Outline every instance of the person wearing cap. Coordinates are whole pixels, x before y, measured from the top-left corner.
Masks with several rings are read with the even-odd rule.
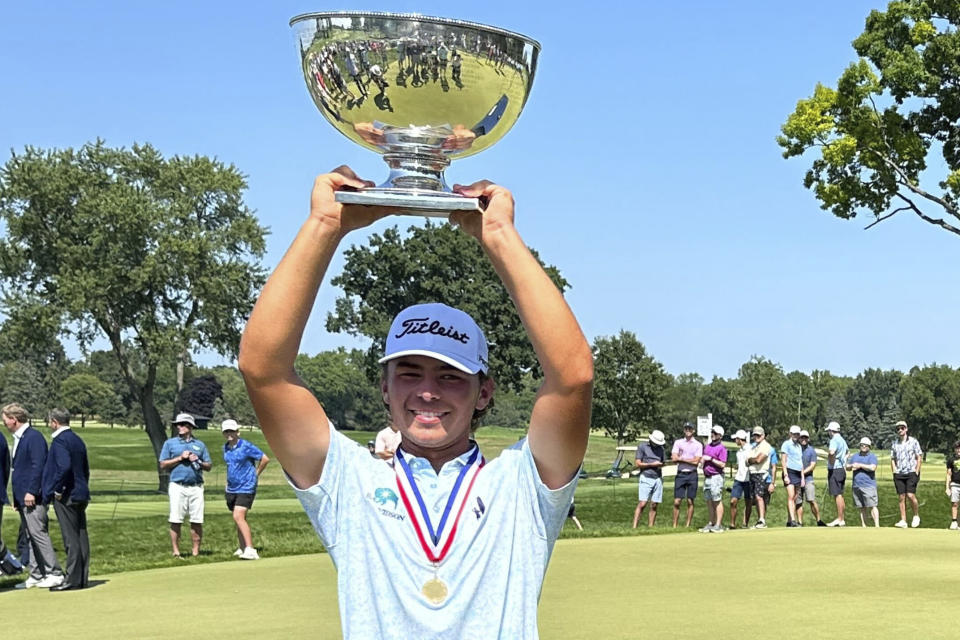
[[[648,514],[648,527],[654,527],[658,507],[662,501],[663,487],[662,470],[665,460],[665,437],[661,430],[653,430],[650,435],[648,443],[642,443],[638,446],[635,456],[635,467],[641,470],[638,487],[638,504],[635,510],[633,521],[633,528],[637,528],[638,522],[645,508],[649,503],[650,507]]]
[[[893,472],[894,484],[898,495],[900,520],[894,525],[899,528],[906,528],[906,501],[909,500],[913,515],[910,525],[913,529],[920,525],[919,506],[916,496],[916,490],[919,480],[922,462],[922,451],[918,441],[908,434],[908,427],[906,422],[901,420],[896,423],[897,438],[893,442],[891,448],[891,468]]]
[[[953,446],[952,453],[945,456],[946,466],[946,493],[951,503],[951,522],[948,528],[952,530],[958,530],[958,503],[960,503],[960,439]]]
[[[483,181],[453,191],[485,202],[484,212],[453,211],[449,221],[477,240],[513,302],[544,373],[523,443],[486,462],[470,435],[495,395],[486,339],[474,319],[460,310],[438,303],[414,305],[399,312],[387,332],[380,390],[392,423],[403,435],[392,466],[373,457],[332,425],[320,404],[293,370],[300,340],[328,266],[344,236],[389,214],[389,209],[336,203],[335,190],[372,187],[345,167],[316,178],[310,215],[262,291],[242,337],[238,363],[263,432],[336,567],[343,638],[536,638],[537,603],[548,562],[571,503],[589,435],[593,376],[593,353],[567,303],[515,229],[513,199],[508,189]]]
[[[739,526],[745,529],[747,521],[747,513],[746,506],[752,503],[752,490],[747,460],[750,456],[752,448],[748,441],[748,433],[740,428],[734,433],[733,438],[738,448],[736,455],[737,468],[734,477],[734,481],[731,488],[730,509],[730,529],[738,529],[737,520],[738,505],[741,499],[746,502],[743,521]]]
[[[769,466],[764,481],[764,489],[762,495],[765,507],[769,507],[773,495],[776,489],[776,484],[774,480],[775,474],[778,468],[778,458],[776,446],[770,445],[769,456]],[[746,523],[749,523],[752,513],[753,499],[746,503],[745,516]],[[751,443],[751,448],[757,447],[758,439]]]
[[[375,439],[374,454],[378,457],[385,460],[392,460],[397,449],[401,443],[402,437],[400,431],[389,425],[378,431]]]
[[[766,514],[766,495],[771,462],[770,458],[773,448],[765,439],[765,430],[759,426],[755,426],[751,433],[753,446],[747,459],[749,467],[752,495],[758,511],[758,519],[754,527],[758,529],[766,528],[765,518]],[[749,512],[746,518],[749,519]]]
[[[875,475],[878,464],[877,456],[869,450],[872,444],[870,437],[862,437],[859,442],[859,451],[850,456],[845,468],[853,473],[852,487],[855,506],[860,509],[861,527],[867,527],[866,521],[868,509],[875,527],[879,527],[878,499],[877,486]]]
[[[698,475],[697,471],[703,452],[703,445],[694,436],[695,428],[689,421],[683,424],[683,437],[676,440],[673,445],[671,455],[672,460],[677,462],[677,472],[675,478],[672,527],[676,528],[678,524],[681,505],[685,498],[687,503],[685,527],[690,527],[694,512],[694,502],[698,487]]]
[[[826,525],[832,527],[845,526],[845,503],[844,494],[846,475],[844,464],[848,451],[848,446],[846,442],[840,435],[840,425],[835,421],[831,421],[827,427],[827,431],[830,436],[828,447],[827,471],[828,475],[828,491],[835,498],[837,517]]]
[[[821,517],[820,507],[817,501],[814,473],[818,460],[816,449],[809,444],[810,436],[808,430],[802,429],[799,435],[802,452],[803,475],[804,481],[801,491],[797,492],[796,501],[797,520],[802,526],[804,502],[810,504],[817,526],[826,526]]]
[[[177,436],[164,441],[159,457],[160,469],[169,471],[168,495],[170,504],[169,517],[169,531],[172,547],[173,557],[181,558],[179,546],[181,534],[181,526],[185,517],[189,518],[191,531],[192,555],[199,556],[203,530],[204,510],[203,471],[209,471],[212,466],[210,454],[204,442],[193,437],[192,430],[195,426],[194,416],[187,413],[179,413],[173,421]]]
[[[225,496],[227,507],[231,512],[237,529],[238,548],[233,555],[244,560],[258,560],[259,556],[252,543],[252,535],[246,516],[254,501],[259,478],[270,461],[269,457],[252,443],[239,437],[239,425],[235,420],[227,419],[222,422],[221,430],[225,440],[223,447],[223,457],[226,467],[226,479]]]
[[[725,531],[722,525],[723,517],[723,500],[724,482],[723,474],[727,460],[727,450],[722,441],[724,430],[720,425],[714,425],[711,429],[710,441],[704,447],[701,459],[704,476],[704,496],[708,509],[708,523],[699,532],[717,533]]]
[[[792,425],[789,429],[789,437],[782,443],[780,451],[781,477],[787,493],[787,508],[788,514],[787,527],[796,527],[801,525],[798,521],[795,502],[804,485],[803,464],[803,450],[799,441],[801,429],[798,425]]]

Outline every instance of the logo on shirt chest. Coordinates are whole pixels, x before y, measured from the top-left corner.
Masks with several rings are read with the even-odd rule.
[[[403,521],[406,515],[398,512],[399,504],[399,497],[393,489],[385,487],[381,487],[374,490],[372,494],[367,494],[366,498],[374,504],[376,509],[381,515]]]

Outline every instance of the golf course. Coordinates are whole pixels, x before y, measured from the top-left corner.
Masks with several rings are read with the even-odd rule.
[[[941,463],[931,454],[919,491],[923,524],[919,529],[895,529],[896,498],[884,459],[879,470],[882,528],[862,528],[849,496],[846,528],[809,527],[785,529],[783,491],[775,491],[768,530],[736,530],[714,535],[692,532],[705,522],[706,509],[698,496],[693,528],[671,529],[670,481],[655,528],[629,526],[636,500],[636,477],[605,477],[616,443],[599,434],[591,436],[585,467],[591,477],[580,480],[576,511],[585,528],[581,533],[569,520],[555,549],[543,589],[539,613],[542,638],[671,638],[681,634],[707,632],[714,638],[741,638],[756,622],[757,604],[762,609],[765,630],[785,638],[858,637],[868,630],[870,638],[955,638],[949,623],[959,532],[946,530],[950,508],[942,489]],[[167,638],[172,630],[212,638],[338,638],[340,633],[335,570],[274,462],[264,474],[250,520],[262,560],[248,563],[232,557],[236,542],[232,521],[222,501],[223,479],[219,432],[197,430],[197,435],[209,444],[215,464],[206,481],[207,500],[203,549],[199,558],[172,559],[166,523],[167,496],[157,493],[151,446],[141,430],[93,425],[77,430],[89,447],[94,497],[88,511],[92,552],[91,589],[60,594],[12,588],[23,576],[0,578],[0,602],[26,610],[46,611],[43,632],[75,638]],[[488,427],[478,430],[477,439],[491,458],[518,439],[519,431]],[[15,543],[19,519],[7,508],[3,522],[3,540]],[[61,539],[51,510],[51,534],[59,556],[63,559]],[[244,430],[243,437],[265,447],[260,431]],[[236,618],[227,611],[256,611],[255,620]],[[368,432],[346,432],[361,444],[373,436]],[[824,520],[835,516],[832,503],[823,505]]]

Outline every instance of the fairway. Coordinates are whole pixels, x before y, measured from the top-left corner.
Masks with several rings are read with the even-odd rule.
[[[541,636],[546,639],[617,638],[672,638],[702,633],[714,639],[757,637],[757,624],[778,638],[953,638],[955,563],[960,533],[941,530],[847,529],[740,531],[724,533],[558,541],[542,594],[539,617]],[[167,638],[174,628],[206,638],[339,638],[335,572],[326,554],[265,559],[255,563],[229,562],[96,576],[93,589],[62,594],[7,589],[0,592],[0,600],[8,609],[46,611],[44,635],[77,638]],[[258,612],[253,618],[237,614],[246,610]]]

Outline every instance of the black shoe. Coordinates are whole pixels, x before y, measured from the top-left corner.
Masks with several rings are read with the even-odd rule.
[[[789,528],[793,528],[798,526],[796,522],[794,521],[787,521],[786,525],[785,526]]]
[[[826,523],[821,520],[818,520],[817,522],[817,526],[820,527],[826,527],[827,525]]]
[[[49,591],[54,592],[74,590],[78,590],[84,588],[79,585],[75,585],[64,583],[63,584],[49,588]]]

